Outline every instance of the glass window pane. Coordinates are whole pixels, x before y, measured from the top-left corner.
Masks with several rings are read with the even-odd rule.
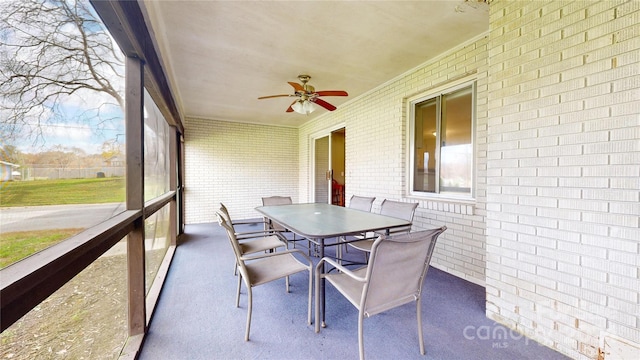
[[[169,203],[161,209],[145,220],[145,262],[146,274],[145,278],[146,284],[146,293],[148,293],[165,256],[167,250],[170,245],[170,240],[169,231],[170,227],[169,210]]]
[[[435,192],[436,188],[436,167],[437,161],[436,157],[437,121],[437,99],[435,98],[416,104],[415,109],[414,108],[415,118],[414,161],[414,191],[431,192]]]
[[[11,176],[2,177],[2,194],[0,204],[3,210],[0,232],[0,258],[12,258],[0,266],[7,265],[108,219],[124,210],[125,192],[124,73],[124,56],[87,0],[56,2],[56,6],[46,1],[0,0],[0,13],[13,15],[0,18],[3,41],[0,51],[0,62],[4,76],[0,78],[0,131],[3,135],[0,147],[3,175],[6,169]],[[3,79],[28,79],[29,81],[3,81]]]
[[[2,359],[118,359],[121,352],[128,338],[127,311],[127,278],[126,237],[45,300],[0,334]]]
[[[440,193],[465,194],[471,194],[472,175],[471,177],[473,156],[472,151],[472,88],[468,87],[457,91],[443,95],[442,106],[440,165]]]
[[[144,150],[145,194],[144,199],[147,201],[162,195],[169,191],[169,137],[170,129],[164,117],[145,88],[144,95]]]

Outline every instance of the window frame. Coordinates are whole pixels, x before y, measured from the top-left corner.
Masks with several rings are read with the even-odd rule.
[[[124,237],[128,235],[128,277],[129,337],[122,351],[123,356],[137,353],[141,346],[177,244],[177,237],[183,233],[183,214],[184,144],[183,140],[184,128],[159,60],[144,21],[142,10],[137,2],[88,0],[125,55],[125,80],[128,96],[125,114],[125,126],[132,126],[132,131],[127,130],[128,158],[142,160],[144,140],[142,136],[142,87],[147,88],[169,125],[170,165],[169,192],[146,202],[142,198],[144,184],[143,161],[127,162],[127,210],[78,234],[0,270],[0,276],[3,280],[0,289],[1,308],[0,325],[3,331],[78,274]],[[166,205],[170,207],[170,219],[171,243],[149,292],[145,298],[144,239],[144,220]],[[137,241],[130,238],[137,237]]]
[[[474,202],[476,198],[477,184],[476,167],[477,151],[476,135],[477,113],[477,80],[475,76],[472,77],[465,77],[452,82],[431,88],[406,98],[406,111],[407,141],[406,186],[406,192],[409,196],[421,199],[446,200]],[[439,169],[441,162],[440,158],[441,154],[440,150],[441,146],[437,146],[436,151],[436,166],[438,170],[436,174],[436,192],[414,191],[415,162],[415,136],[416,132],[415,113],[415,109],[417,104],[440,97],[459,90],[471,86],[472,101],[471,118],[471,137],[472,159],[470,172],[471,176],[471,186],[470,193],[457,195],[450,193],[443,194],[439,192],[440,188]],[[436,141],[439,145],[441,136],[441,101],[436,101],[436,107],[438,114],[436,128]]]

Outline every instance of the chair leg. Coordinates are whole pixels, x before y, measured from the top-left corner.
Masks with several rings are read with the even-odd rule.
[[[248,288],[248,307],[247,320],[245,337],[245,341],[249,340],[250,329],[252,310],[252,291],[250,285]]]
[[[320,326],[321,322],[320,315],[320,282],[322,278],[322,274],[316,273],[315,286],[315,290],[314,288],[315,294],[315,332],[318,333],[320,332]],[[325,308],[325,314],[326,312],[326,306]]]
[[[421,302],[419,297],[416,302],[417,312],[416,310],[417,315],[418,329],[418,334],[420,350],[421,355],[425,355],[425,351],[423,335],[421,310]]]
[[[238,277],[237,293],[236,300],[236,307],[239,307],[240,293],[241,288],[242,276],[243,275],[239,274]]]
[[[313,275],[312,277],[313,272],[313,268],[309,268],[309,273],[308,292],[309,292],[308,297],[308,325],[312,325],[312,313],[311,315],[312,309],[311,311],[312,303],[312,297],[313,279],[312,281]]]
[[[362,311],[362,310],[359,311],[358,324],[358,332],[359,352],[359,358],[360,360],[364,360],[364,351],[363,330],[363,323],[364,315]]]

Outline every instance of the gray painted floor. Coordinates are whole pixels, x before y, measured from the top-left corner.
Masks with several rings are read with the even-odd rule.
[[[233,255],[226,235],[216,223],[186,226],[186,238],[177,250],[140,356],[140,360],[179,359],[358,359],[357,330],[357,310],[330,286],[327,286],[327,327],[317,334],[306,322],[307,278],[302,274],[291,277],[291,293],[284,293],[284,280],[254,287],[254,306],[250,341],[244,342],[246,314],[246,292],[243,288],[239,309],[235,307],[235,288],[238,280],[233,274]],[[427,276],[423,298],[423,321],[426,355],[422,357],[419,352],[414,304],[408,304],[364,320],[365,353],[368,359],[567,359],[558,353],[501,326],[486,318],[484,288],[431,267]],[[348,255],[362,258],[362,254],[351,250]]]

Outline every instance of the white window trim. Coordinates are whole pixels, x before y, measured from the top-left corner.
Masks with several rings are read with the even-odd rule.
[[[475,75],[458,79],[449,83],[425,90],[412,96],[405,98],[406,110],[407,117],[406,122],[408,138],[406,142],[407,146],[406,153],[407,151],[406,176],[405,189],[407,196],[421,200],[428,200],[443,201],[461,203],[475,203],[477,187],[476,165],[477,154],[476,133],[477,111],[477,80]],[[472,152],[473,156],[471,174],[471,193],[468,195],[462,195],[458,196],[450,194],[430,193],[417,191],[413,191],[415,154],[414,150],[415,136],[415,117],[414,110],[417,103],[430,99],[443,94],[455,91],[471,85],[472,89],[472,127],[471,132]],[[438,136],[440,131],[440,124],[438,124]]]

